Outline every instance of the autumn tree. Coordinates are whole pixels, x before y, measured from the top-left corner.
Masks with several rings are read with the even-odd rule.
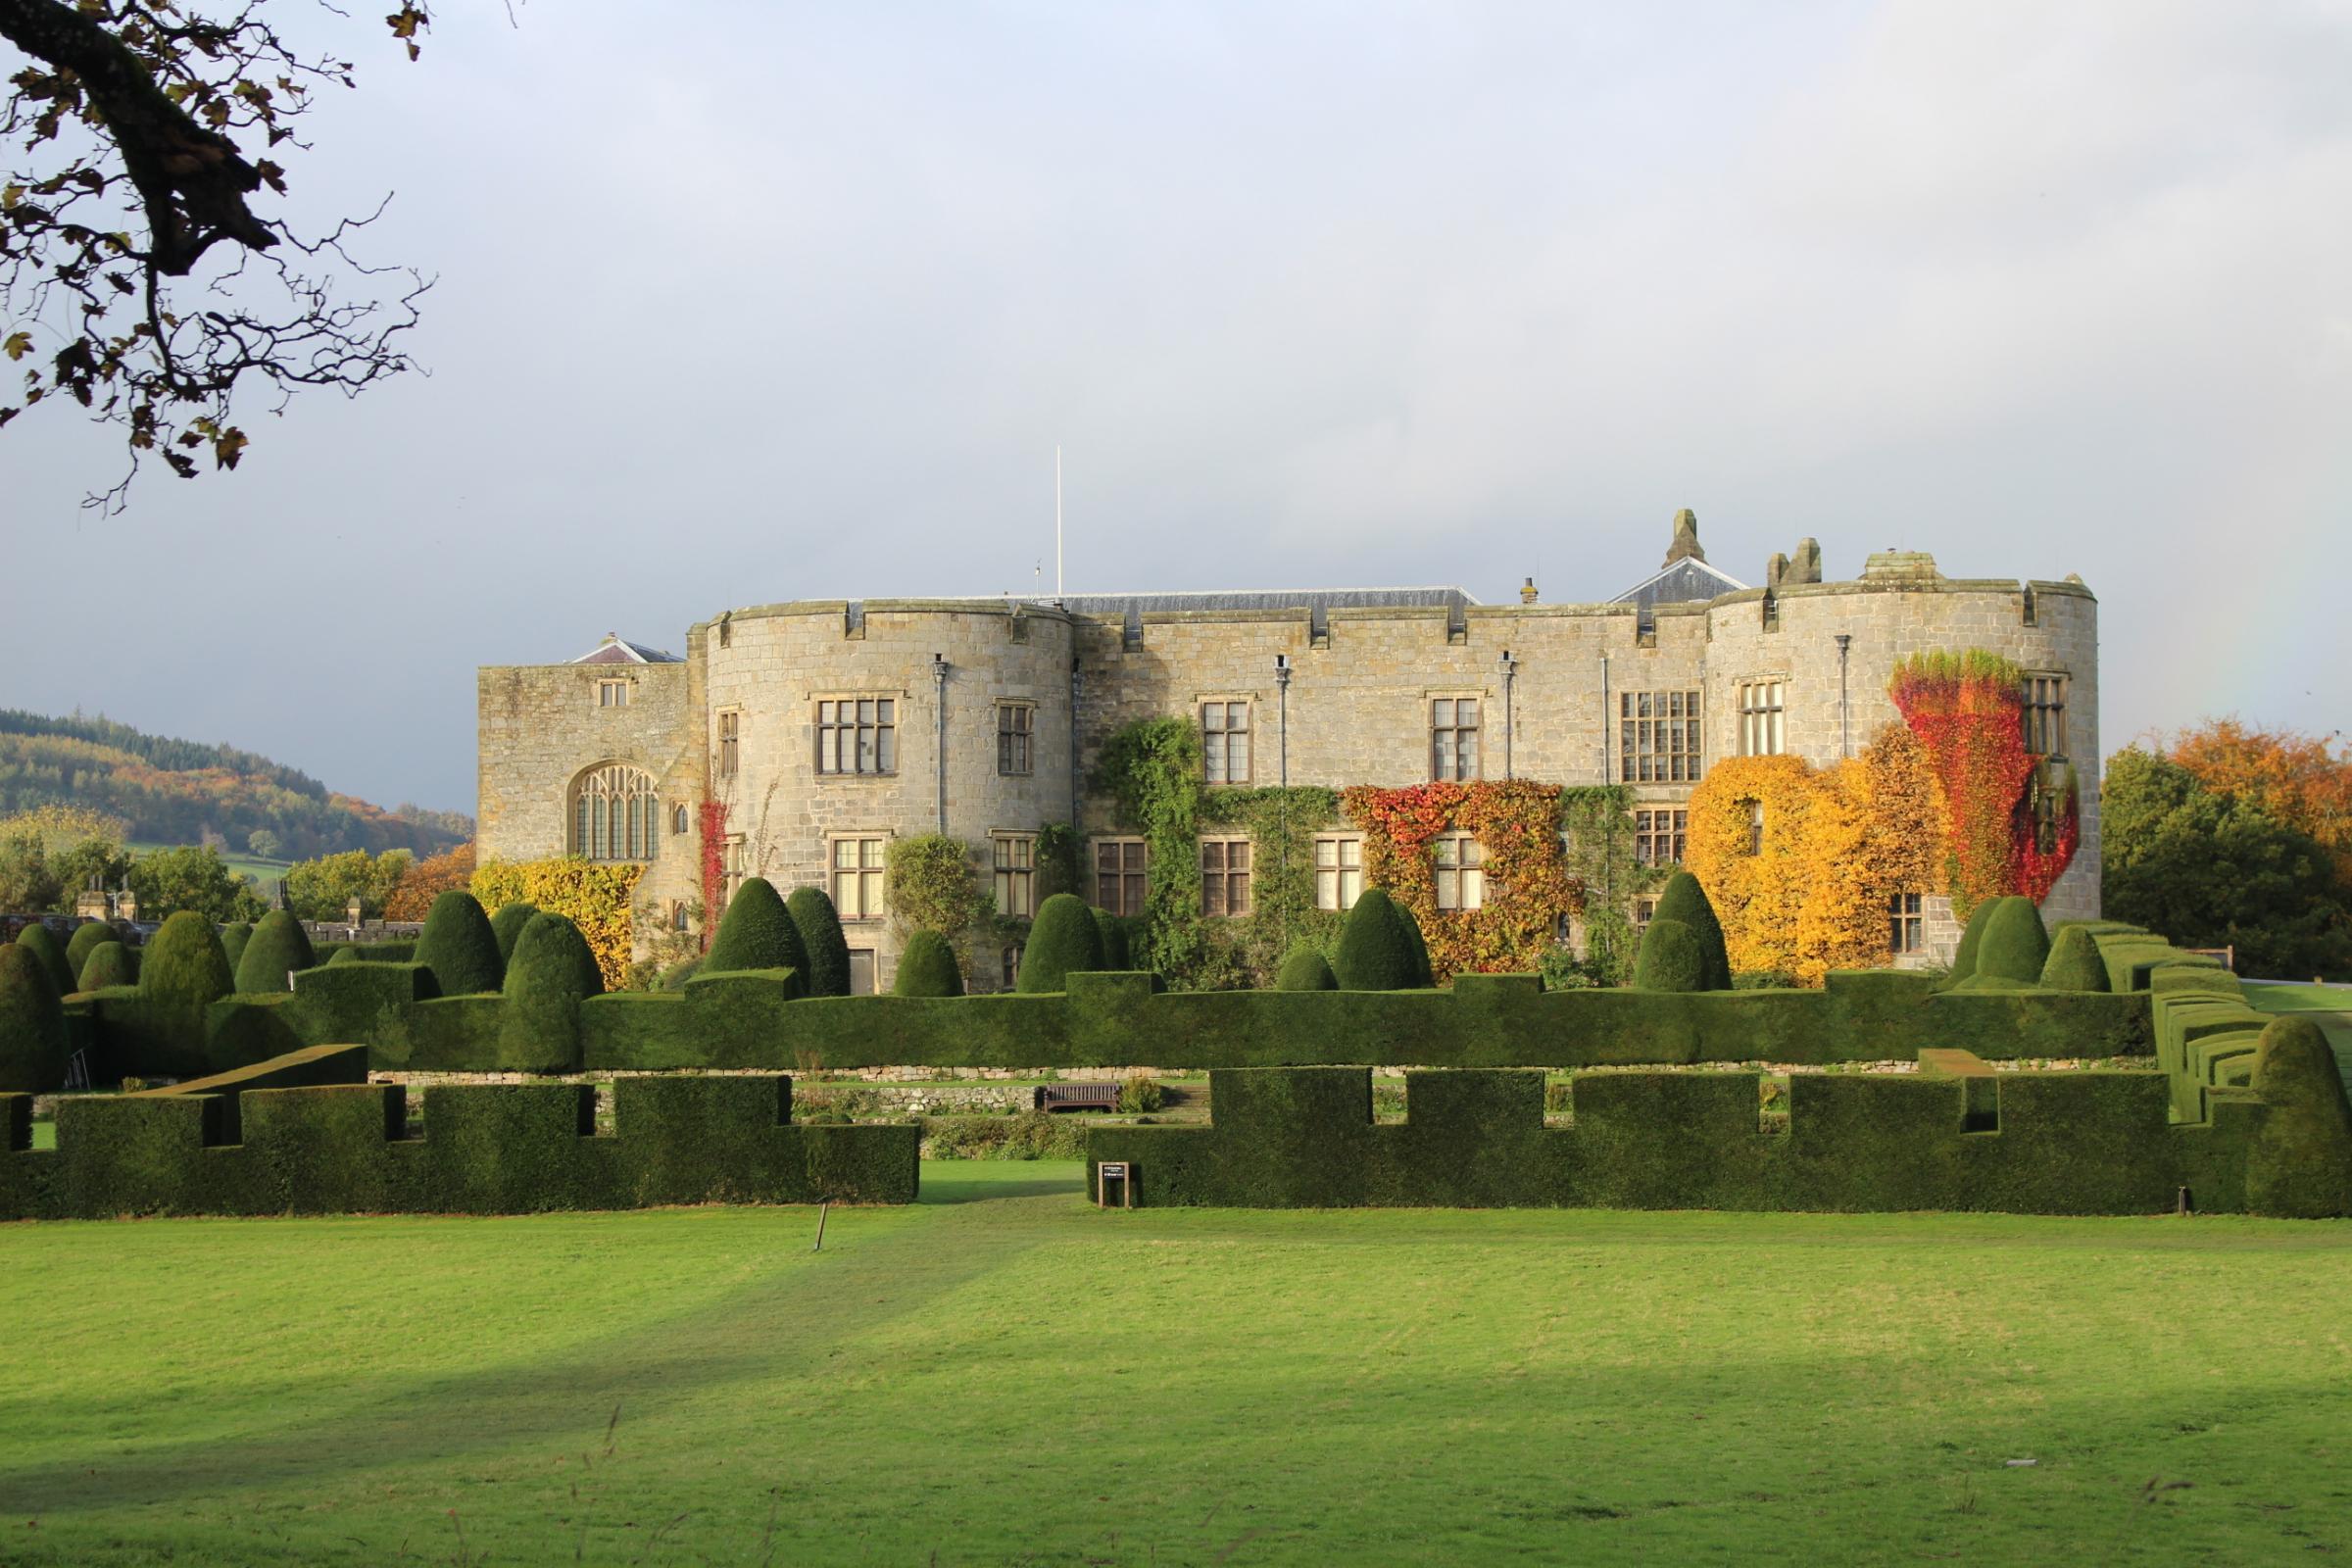
[[[2232,717],[2206,721],[2174,737],[2165,754],[2214,793],[2253,805],[2269,816],[2316,840],[2335,858],[2339,878],[2352,888],[2352,758],[2337,754],[2334,737],[2313,737],[2289,730],[2253,730]]]
[[[321,87],[354,85],[352,62],[300,46],[281,32],[273,0],[0,0],[0,38],[22,56],[0,103],[0,134],[13,165],[0,179],[0,353],[24,368],[22,402],[0,402],[0,427],[33,405],[65,397],[126,434],[128,469],[89,503],[118,508],[143,458],[152,454],[186,478],[208,458],[215,468],[234,468],[249,442],[237,410],[257,394],[272,413],[304,387],[356,393],[412,366],[402,344],[428,282],[413,270],[365,266],[345,247],[383,208],[307,234],[270,209],[289,188],[289,164],[310,148],[300,132]],[[385,21],[414,60],[426,8],[406,0]]]
[[[447,891],[469,891],[476,864],[473,844],[468,843],[410,865],[384,901],[384,918],[393,921],[424,921],[437,896]]]

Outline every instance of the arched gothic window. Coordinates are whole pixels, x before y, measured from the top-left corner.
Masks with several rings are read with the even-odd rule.
[[[573,786],[570,852],[592,860],[651,860],[658,856],[661,810],[651,774],[622,764],[610,764],[592,768],[578,777]]]

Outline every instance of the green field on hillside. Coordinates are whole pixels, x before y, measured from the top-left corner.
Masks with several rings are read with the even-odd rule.
[[[1,1233],[0,1312],[17,1346],[0,1405],[0,1558],[17,1563],[726,1563],[1105,1564],[1537,1561],[2274,1561],[2352,1547],[2352,1225],[2230,1220],[1533,1212],[1097,1212],[1075,1198],[1075,1166],[932,1164],[918,1207],[834,1210],[818,1254],[811,1209],[709,1209],[489,1219],[204,1220],[11,1226]]]
[[[244,853],[223,849],[219,852],[220,859],[233,874],[250,879],[256,884],[256,891],[266,898],[276,880],[285,876],[292,861],[283,859],[267,859]],[[136,855],[178,846],[142,842],[125,846]]]

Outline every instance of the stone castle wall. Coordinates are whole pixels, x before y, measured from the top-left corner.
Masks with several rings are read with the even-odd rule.
[[[741,871],[790,886],[827,881],[835,841],[930,833],[940,826],[941,695],[932,656],[945,658],[946,829],[968,843],[975,876],[988,877],[992,837],[1075,819],[1084,838],[1116,831],[1109,804],[1077,783],[1110,734],[1137,717],[1195,713],[1205,701],[1249,704],[1252,784],[1287,778],[1293,785],[1410,784],[1430,777],[1429,703],[1440,696],[1482,702],[1481,775],[1592,785],[1614,776],[1619,738],[1616,710],[1626,692],[1700,691],[1706,761],[1738,751],[1740,685],[1772,678],[1785,682],[1785,751],[1828,766],[1899,718],[1886,690],[1895,662],[1914,652],[1982,647],[2068,680],[2068,750],[2082,784],[2082,843],[2045,907],[2053,920],[2098,912],[2097,604],[2082,584],[1942,579],[1923,557],[1876,557],[1860,581],[1788,585],[1641,612],[1630,605],[1531,605],[1331,610],[1320,637],[1307,610],[1146,612],[1135,641],[1119,619],[994,601],[799,602],[736,611],[692,630],[686,664],[618,666],[642,688],[626,710],[598,710],[594,684],[617,666],[538,666],[481,671],[482,852],[506,858],[563,853],[568,783],[601,760],[631,760],[660,778],[664,801],[724,801]],[[886,777],[816,772],[816,703],[863,696],[895,703],[897,770]],[[997,706],[1033,706],[1032,770],[1009,778],[997,771]],[[698,897],[693,833],[648,872],[649,897]],[[893,973],[899,942],[886,919],[848,922],[851,945],[873,952],[879,984]],[[975,988],[997,980],[994,944],[976,937],[963,955]],[[1930,957],[1946,956],[1957,933],[1941,901],[1930,901]],[[732,777],[717,772],[717,722],[737,714],[739,761]],[[1636,794],[1661,806],[1688,799],[1689,784],[1644,784]],[[1287,714],[1275,658],[1290,660]]]

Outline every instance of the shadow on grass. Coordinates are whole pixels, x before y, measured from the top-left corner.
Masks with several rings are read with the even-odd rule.
[[[956,1204],[1058,1195],[1078,1195],[1085,1190],[1084,1166],[1076,1162],[1055,1162],[1052,1164],[1011,1164],[978,1161],[956,1161],[926,1164],[923,1171],[918,1201],[923,1204]],[[956,1166],[978,1167],[966,1170]]]

